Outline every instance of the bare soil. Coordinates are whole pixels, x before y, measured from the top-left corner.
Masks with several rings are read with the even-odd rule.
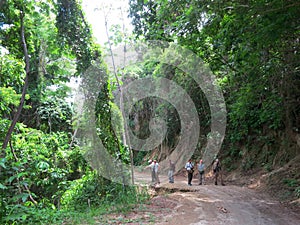
[[[183,173],[175,177],[175,183],[169,183],[166,176],[160,176],[161,184],[151,187],[150,174],[146,173],[135,173],[135,181],[141,185],[148,185],[152,198],[147,204],[136,206],[129,213],[108,215],[105,224],[129,224],[134,225],[147,224],[170,225],[198,225],[220,225],[224,224],[237,225],[295,225],[300,224],[300,210],[299,205],[286,204],[278,200],[264,191],[257,179],[248,179],[247,185],[237,185],[236,183],[227,181],[225,186],[218,185],[214,185],[211,177],[208,176],[204,185],[198,185],[198,179],[194,178],[191,186],[187,186],[187,178]]]

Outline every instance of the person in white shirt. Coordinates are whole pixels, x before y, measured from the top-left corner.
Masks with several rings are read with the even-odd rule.
[[[151,164],[151,168],[153,172],[152,172],[154,176],[155,180],[154,179],[154,184],[160,184],[159,175],[159,165],[156,160],[154,160],[152,166]]]
[[[148,161],[149,165],[144,168],[150,168],[151,175],[152,181],[152,183],[155,183],[156,178],[155,177],[154,165],[154,161],[151,159]]]
[[[191,160],[191,159],[186,163],[185,168],[188,174],[188,185],[191,186],[192,186],[192,182],[191,184],[192,181],[194,169],[194,166]]]

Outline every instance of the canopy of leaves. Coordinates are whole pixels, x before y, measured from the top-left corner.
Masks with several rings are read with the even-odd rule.
[[[144,1],[130,0],[130,15],[132,19],[136,36],[143,37],[149,40],[161,40],[173,41],[193,51],[207,63],[218,78],[219,84],[222,88],[226,101],[229,119],[227,141],[227,153],[240,156],[237,150],[230,150],[239,140],[243,143],[250,141],[249,146],[255,146],[254,140],[260,136],[267,136],[272,140],[276,135],[270,138],[274,133],[286,132],[285,139],[297,147],[290,134],[299,132],[300,124],[300,104],[299,100],[300,94],[300,81],[299,70],[300,66],[299,43],[299,22],[300,6],[297,0],[285,2],[280,0],[266,1],[212,1],[208,0],[200,1],[193,0],[189,1],[161,0],[156,1],[150,0]],[[176,75],[178,71],[172,71],[171,74]]]

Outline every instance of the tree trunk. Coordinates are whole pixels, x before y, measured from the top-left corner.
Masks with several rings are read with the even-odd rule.
[[[115,64],[114,55],[112,49],[112,43],[111,45],[110,37],[108,31],[108,23],[106,14],[104,17],[105,21],[106,35],[107,35],[109,48],[111,54],[113,67],[114,76],[115,76],[117,83],[118,89],[120,93],[120,109],[123,117],[124,123],[123,143],[124,143],[125,147],[127,145],[130,152],[131,172],[131,179],[133,186],[134,184],[134,170],[133,153],[130,142],[128,131],[127,121],[126,121],[124,109],[123,94],[117,73]],[[124,66],[125,64],[126,57],[125,53],[126,49],[126,45],[125,44],[124,51],[124,56],[123,61],[124,59]],[[124,23],[123,25],[123,30],[124,28]],[[125,181],[124,177],[123,180]],[[125,184],[125,182],[122,183]],[[123,167],[122,170],[123,172]]]
[[[27,46],[25,38],[24,18],[24,13],[22,12],[20,12],[20,22],[21,26],[20,29],[21,41],[22,43],[25,60],[25,68],[26,76],[24,81],[24,85],[22,91],[21,100],[20,98],[20,103],[14,116],[10,126],[8,130],[4,141],[2,147],[3,151],[1,156],[5,156],[5,150],[9,142],[14,129],[17,122],[22,111],[25,100],[26,91],[28,86],[28,79],[30,71],[29,57],[28,54]]]

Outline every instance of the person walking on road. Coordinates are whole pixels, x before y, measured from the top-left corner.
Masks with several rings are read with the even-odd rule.
[[[158,176],[159,172],[159,165],[156,160],[151,160],[151,159],[148,161],[149,165],[144,168],[150,168],[151,174],[152,184],[157,185],[155,184],[160,184],[159,175]]]
[[[156,160],[154,160],[152,166],[152,170],[154,174],[155,180],[154,184],[160,184],[159,175],[159,165]]]
[[[149,163],[145,168],[145,169],[150,168],[151,176],[152,183],[156,182],[155,181],[155,171],[153,169],[153,165],[154,163],[152,159],[151,159],[147,162]]]
[[[226,184],[223,183],[222,172],[221,164],[218,158],[216,158],[213,164],[213,168],[212,166],[214,176],[215,184],[216,185],[218,185],[218,179],[220,176],[221,185],[225,186],[224,185]]]
[[[204,164],[202,159],[201,158],[198,164],[199,179],[199,185],[205,184],[204,183],[204,174],[205,164]]]
[[[188,185],[191,186],[192,186],[192,182],[191,184],[192,181],[194,169],[194,166],[191,160],[191,159],[186,163],[185,168],[188,174]]]
[[[168,173],[169,183],[174,183],[174,177],[175,167],[175,163],[170,160],[169,161],[169,169]]]

